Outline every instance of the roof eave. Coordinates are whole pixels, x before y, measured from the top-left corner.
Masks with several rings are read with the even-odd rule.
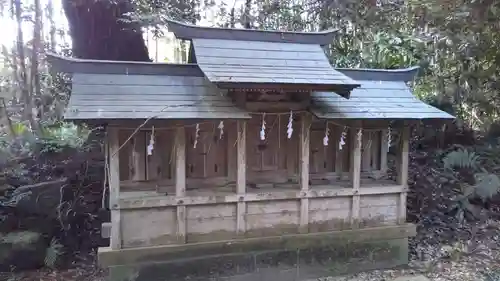
[[[386,117],[370,118],[366,118],[352,117],[347,115],[343,116],[338,116],[341,114],[335,114],[322,112],[321,108],[314,107],[309,110],[315,117],[320,119],[333,120],[377,120],[400,121],[407,121],[412,122],[410,121],[418,122],[423,121],[446,122],[450,122],[455,121],[456,117],[446,112],[439,114],[441,116],[433,116],[420,118],[418,117],[413,118],[403,117],[397,118],[399,117]],[[328,115],[334,116],[336,117],[328,117]]]
[[[334,92],[339,95],[345,98],[349,99],[352,90],[361,86],[357,83],[351,84],[309,84],[287,83],[243,83],[221,82],[213,82],[218,87],[222,89],[267,89],[288,90],[292,90],[314,92]]]
[[[332,29],[319,32],[301,32],[279,31],[270,31],[243,29],[225,28],[204,27],[187,24],[172,20],[167,20],[169,31],[173,32],[177,39],[189,40],[197,38],[210,39],[230,40],[253,41],[272,42],[291,43],[308,44],[327,45],[332,43],[337,30]]]
[[[159,75],[182,76],[190,76],[201,77],[204,75],[199,68],[197,64],[179,64],[165,63],[145,62],[123,61],[90,60],[65,57],[51,53],[47,53],[47,59],[52,68],[58,72],[67,73],[105,74],[139,75]]]
[[[407,68],[401,69],[375,69],[353,68],[334,68],[338,71],[348,76],[352,79],[360,81],[371,81],[369,80],[378,81],[395,81],[406,82],[413,81],[417,75],[420,69],[419,65]]]

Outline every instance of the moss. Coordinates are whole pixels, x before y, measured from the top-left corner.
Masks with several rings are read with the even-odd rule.
[[[400,257],[407,247],[407,242],[404,238],[390,241],[381,241],[365,243],[340,243],[332,244],[327,247],[317,247],[309,249],[295,250],[283,250],[265,251],[220,255],[209,255],[195,256],[191,258],[179,259],[163,262],[114,267],[112,271],[117,271],[122,268],[131,272],[139,272],[137,281],[152,281],[167,280],[171,281],[186,280],[208,280],[212,278],[222,278],[230,276],[249,275],[255,274],[255,280],[259,279],[259,272],[266,271],[273,271],[278,276],[280,272],[289,272],[295,270],[300,278],[306,277],[300,274],[307,274],[310,279],[326,276],[336,275],[371,269],[390,267],[406,263],[406,259]],[[310,276],[312,271],[315,276]],[[244,280],[254,280],[249,278]]]
[[[160,247],[154,247],[131,249],[119,251],[104,251],[99,254],[99,262],[104,265],[112,265],[129,264],[139,262],[162,261],[179,259],[184,258],[190,258],[194,256],[231,254],[261,251],[290,250],[323,248],[327,249],[331,247],[338,249],[343,249],[354,243],[369,241],[380,240],[400,239],[413,235],[415,229],[413,225],[396,226],[367,229],[349,230],[310,234],[296,234],[259,238],[252,238],[222,241],[205,243],[190,243],[179,245],[171,245]],[[348,248],[342,252],[350,252]]]
[[[15,232],[4,234],[0,234],[0,243],[5,244],[12,244],[19,247],[27,247],[38,241],[41,237],[41,234],[39,233],[27,231],[24,231],[20,232]]]
[[[139,270],[135,267],[130,267],[132,266],[128,267],[113,267],[109,269],[108,280],[109,281],[135,281],[138,279],[139,275]]]

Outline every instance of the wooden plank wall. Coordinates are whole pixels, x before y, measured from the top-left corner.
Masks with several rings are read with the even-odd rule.
[[[255,115],[246,124],[246,146],[247,182],[251,184],[279,183],[292,182],[299,183],[300,137],[301,117],[296,115],[293,122],[294,130],[290,139],[287,138],[288,115]],[[231,183],[236,183],[236,166],[237,121],[226,119],[222,137],[218,128],[218,121],[200,123],[197,137],[195,122],[185,127],[186,149],[186,174],[188,186],[202,187],[225,186]],[[168,180],[173,187],[175,166],[174,147],[174,129],[166,130],[156,129],[154,136],[155,143],[152,155],[147,155],[146,148],[151,136],[151,131],[141,131],[128,141],[120,151],[120,181]],[[347,180],[351,164],[352,130],[323,120],[315,120],[310,127],[309,173],[312,179],[320,178],[324,175],[330,179],[334,178]],[[377,131],[369,130],[363,131],[361,151],[362,155],[361,169],[362,177],[376,178],[387,171],[387,129]],[[132,133],[132,129],[120,130],[119,136],[121,147]],[[263,118],[266,123],[266,140],[260,140],[260,132]],[[329,129],[328,146],[324,145],[323,141],[327,125]],[[338,148],[342,132],[346,132],[342,149]]]
[[[173,154],[173,130],[159,130],[155,131],[154,143],[154,149],[152,155],[147,155],[147,146],[149,143],[151,135],[151,131],[140,131],[130,138],[134,130],[130,129],[119,130],[119,144],[121,148],[119,153],[120,167],[120,180],[136,180],[141,181],[146,180],[165,179],[169,179],[173,178],[174,159]]]
[[[316,121],[311,128],[311,140],[310,173],[319,175],[336,173],[339,179],[346,179],[346,175],[341,174],[350,172],[349,171],[353,145],[352,137],[354,129],[348,128],[323,121]],[[362,130],[362,147],[361,145],[362,160],[361,167],[362,177],[371,177],[371,172],[382,173],[381,170],[386,170],[388,145],[387,142],[387,129],[371,130]],[[323,140],[325,136],[325,130],[328,123],[329,131],[329,139],[328,146],[324,146]],[[344,144],[340,150],[339,143],[343,132],[345,132]]]
[[[399,221],[399,193],[375,194],[369,195],[364,193],[366,188],[361,188],[359,198],[359,213],[353,212],[353,196],[344,196],[307,198],[308,202],[307,214],[308,218],[307,225],[300,223],[303,219],[302,199],[277,200],[273,199],[258,201],[245,201],[241,202],[175,206],[165,206],[161,207],[125,209],[121,210],[121,233],[124,248],[217,241],[233,239],[284,235],[289,234],[324,232],[357,228],[378,227],[403,223]],[[240,203],[244,203],[244,220],[240,221],[239,210]],[[185,217],[180,218],[177,211],[181,207],[185,212]],[[179,234],[178,225],[185,227],[184,232]]]
[[[217,196],[209,195],[189,196],[186,192],[189,154],[191,145],[189,129],[182,127],[176,129],[172,139],[174,158],[175,195],[147,198],[115,199],[119,201],[114,217],[112,237],[119,237],[114,239],[116,248],[190,243],[297,233],[307,233],[389,225],[404,224],[406,217],[406,199],[408,172],[408,142],[409,134],[407,128],[403,129],[399,151],[398,161],[400,165],[398,182],[391,186],[379,187],[360,185],[362,169],[380,169],[383,165],[378,161],[382,158],[384,132],[361,131],[358,127],[346,132],[348,137],[342,151],[338,150],[338,138],[330,137],[329,147],[322,146],[331,155],[340,155],[342,170],[350,170],[351,186],[334,190],[326,188],[316,189],[309,184],[310,169],[335,172],[335,167],[341,165],[332,157],[319,156],[324,165],[312,166],[309,158],[323,145],[324,129],[322,134],[313,132],[321,130],[321,124],[311,124],[310,118],[301,118],[294,130],[294,135],[297,141],[297,165],[300,187],[296,192],[278,190],[271,192],[247,192],[247,173],[256,167],[246,167],[252,162],[248,161],[249,124],[244,121],[235,122],[235,130],[227,135],[228,143],[224,147],[228,153],[222,158],[229,163],[235,163],[235,167],[225,169],[226,173],[236,180],[236,193]],[[333,126],[329,135],[340,135],[343,129],[339,129]],[[115,169],[120,169],[116,158],[112,158]],[[109,150],[116,150],[116,141],[111,144]],[[114,194],[119,191],[112,180]],[[129,162],[138,163],[133,157]],[[229,154],[234,156],[235,160],[230,160]],[[237,140],[232,146],[230,140]],[[132,146],[132,154],[136,151]],[[117,134],[113,139],[119,139]],[[325,164],[325,159],[331,162]]]

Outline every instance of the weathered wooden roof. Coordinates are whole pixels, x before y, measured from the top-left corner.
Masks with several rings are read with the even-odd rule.
[[[332,92],[316,92],[312,94],[311,101],[311,112],[319,118],[326,119],[425,119],[454,119],[453,116],[447,113],[427,104],[416,98],[412,93],[406,82],[412,80],[418,71],[418,67],[399,70],[350,69],[337,69],[340,71],[361,83],[361,87],[354,90],[351,94],[351,98],[348,100]]]
[[[72,59],[67,59],[51,55],[50,60],[54,66],[65,72],[73,72],[72,83],[72,92],[65,116],[66,119],[74,120],[117,119],[145,119],[153,117],[157,119],[201,119],[250,118],[247,112],[236,107],[226,95],[224,90],[220,90],[208,82],[196,65],[182,65],[143,63],[95,61]]]
[[[195,39],[216,39],[225,40],[248,41],[273,42],[288,43],[310,44],[327,45],[332,43],[337,30],[333,29],[317,32],[301,32],[279,31],[248,29],[223,28],[215,27],[206,27],[187,24],[172,20],[167,20],[169,31],[173,32],[178,39],[188,40]]]
[[[334,34],[333,30],[320,33],[283,32],[235,29],[209,28],[183,24],[176,22],[169,22],[169,29],[179,38],[192,40],[194,54],[194,59],[210,82],[221,88],[287,88],[291,89],[333,91],[347,98],[352,89],[359,87],[359,83],[334,69],[331,65],[321,46],[332,42]]]

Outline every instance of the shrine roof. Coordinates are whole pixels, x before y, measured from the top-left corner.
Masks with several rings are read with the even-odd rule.
[[[407,82],[414,80],[419,68],[414,66],[412,68],[392,70],[370,69],[336,69],[358,81],[362,87],[353,90],[350,99],[346,99],[337,94],[330,92],[313,92],[311,99],[311,111],[316,117],[324,119],[382,119],[397,120],[405,119],[409,120],[414,119],[420,120],[429,119],[454,119],[455,117],[420,100],[414,96],[411,89],[407,84]]]

